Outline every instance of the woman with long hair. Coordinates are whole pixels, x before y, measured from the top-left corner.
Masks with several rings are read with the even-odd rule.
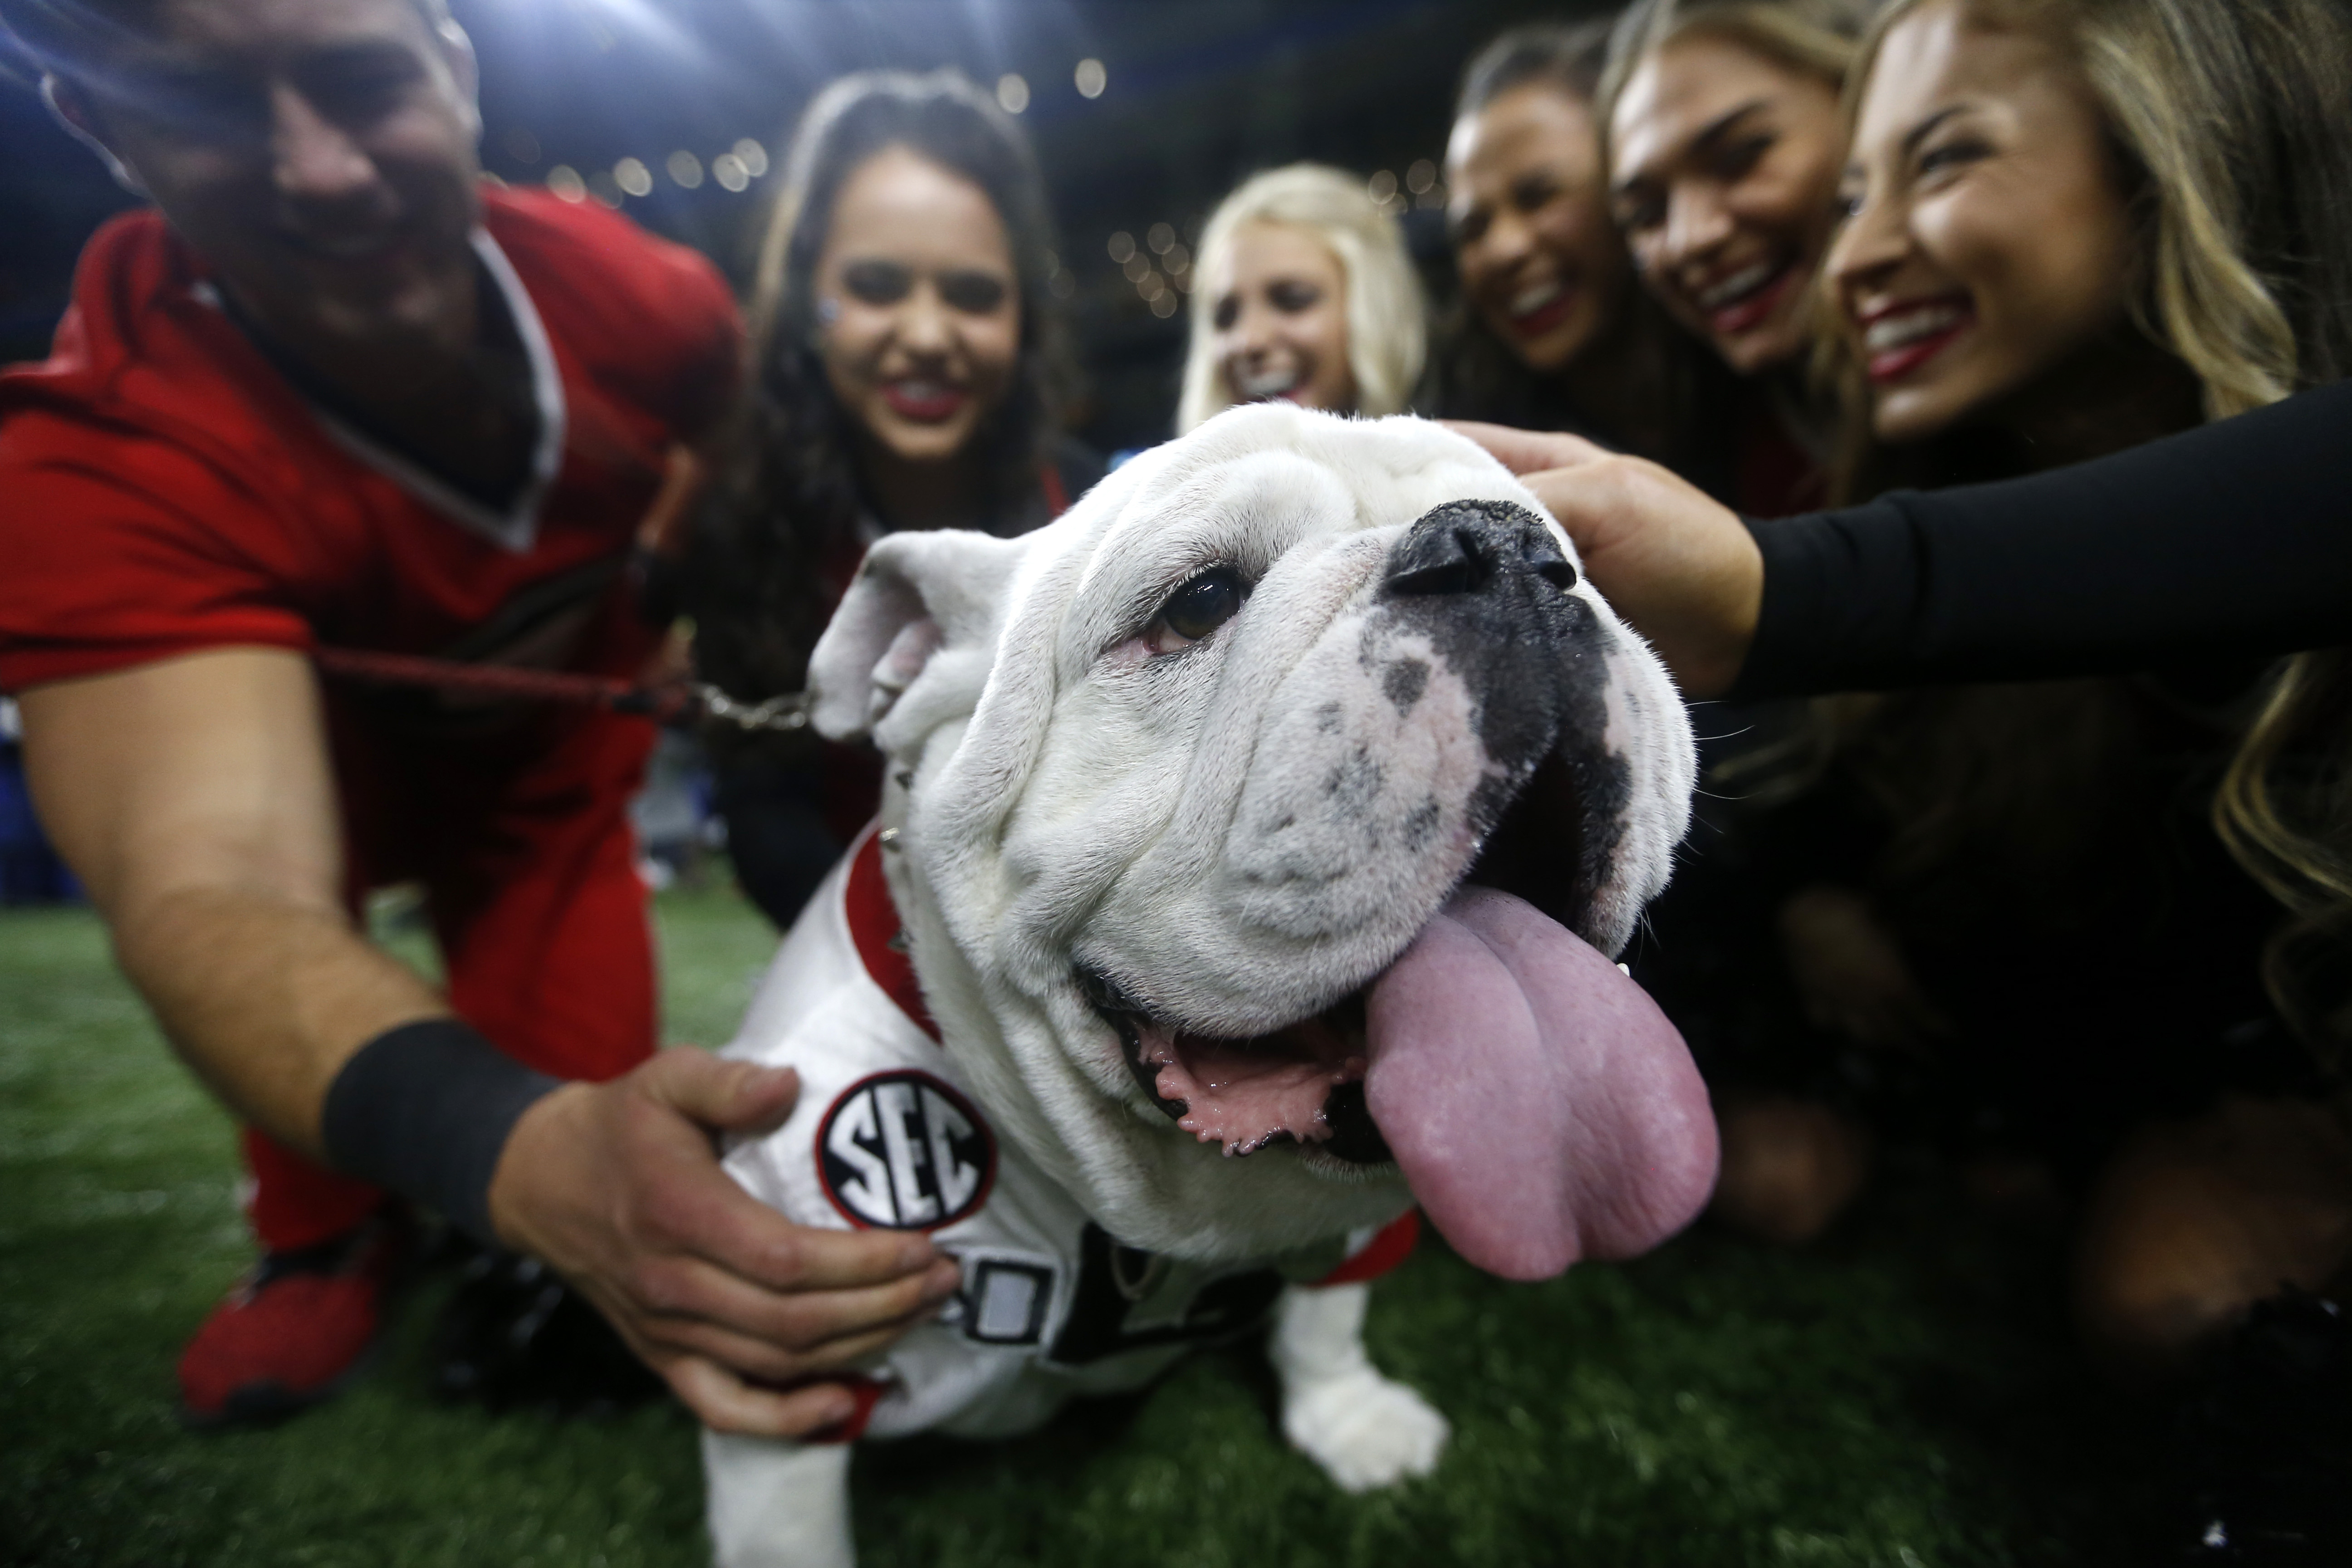
[[[1843,147],[1838,104],[1867,9],[1863,0],[1638,0],[1615,20],[1598,94],[1610,205],[1651,309],[1670,321],[1678,357],[1698,367],[1679,379],[1668,419],[1681,437],[1667,463],[1748,516],[1774,518],[1822,501],[1835,414],[1808,376],[1816,307],[1814,282],[1834,217],[1832,203]],[[1685,866],[1649,914],[1650,935],[1632,963],[1689,1038],[1717,1094],[1724,1160],[1716,1213],[1738,1227],[1776,1240],[1801,1240],[1819,1231],[1862,1185],[1869,1162],[1864,1123],[1839,1106],[1853,1099],[1846,1051],[1791,1024],[1769,879],[1756,858],[1767,815],[1784,790],[1782,759],[1811,731],[1806,705],[1784,702],[1712,710],[1700,717],[1705,778]]]
[[[1830,446],[1828,413],[1811,394],[1806,374],[1816,308],[1814,283],[1834,216],[1832,204],[1843,150],[1839,100],[1867,11],[1864,0],[1637,0],[1617,22],[1600,92],[1612,209],[1644,286],[1672,319],[1715,353],[1735,379],[1729,394],[1700,418],[1726,445],[1715,458],[1728,473],[1733,503],[1749,516],[1777,516],[1819,503]]]
[[[1674,355],[1674,337],[1635,283],[1632,262],[1611,215],[1597,106],[1612,24],[1604,19],[1572,25],[1533,24],[1504,32],[1475,56],[1464,72],[1446,153],[1447,216],[1461,296],[1443,325],[1431,398],[1437,414],[1529,428],[1577,431],[1625,449],[1672,461],[1682,457],[1669,410],[1697,366]]]
[[[1423,293],[1396,222],[1373,203],[1362,180],[1325,165],[1300,163],[1257,174],[1229,194],[1203,227],[1195,269],[1190,337],[1176,424],[1180,435],[1235,403],[1280,398],[1334,412],[1380,416],[1405,411],[1423,366],[1426,327]]]
[[[759,258],[749,313],[753,374],[695,541],[688,574],[700,674],[742,700],[800,690],[808,656],[868,544],[892,530],[953,526],[1013,535],[1045,521],[1099,476],[1099,464],[1061,435],[1056,417],[1068,378],[1058,321],[1048,300],[1052,230],[1042,181],[1027,142],[990,98],[952,70],[924,76],[874,71],[837,80],[813,100],[795,132]],[[872,806],[877,766],[867,755],[803,739],[753,741],[715,736],[719,805],[745,889],[779,924],[787,923]]]
[[[1861,53],[1843,224],[1824,268],[1836,331],[1828,355],[1853,416],[1841,485],[1856,500],[1895,482],[1937,484],[2017,476],[2111,453],[2337,378],[2352,350],[2352,37],[2325,0],[1896,0],[1876,19]],[[1868,890],[1812,888],[1790,948],[1797,970],[1837,970],[1819,990],[1830,1013],[1959,997],[1977,1014],[1958,1051],[1976,1055],[2040,1040],[2035,1071],[2080,1084],[2078,1120],[2111,1105],[2172,1115],[2131,1135],[2095,1181],[2077,1262],[2077,1306],[2093,1345],[2118,1371],[2159,1373],[2283,1279],[2315,1289],[2352,1259],[2352,1143],[2337,1105],[2280,1092],[2326,1079],[2263,1060],[2260,1024],[2216,1011],[2245,1006],[2265,916],[2200,853],[2179,808],[2212,795],[2231,719],[2231,683],[2206,679],[2200,692],[2175,681],[1965,689],[1890,703],[1845,737],[1846,775],[1877,800],[1887,834]],[[2328,851],[2293,829],[2272,781],[2314,694],[2328,704],[2333,743],[2346,717],[2330,658],[2297,661],[2227,777],[2222,823],[2257,874],[2326,918]],[[1932,883],[2002,910],[2003,960],[1989,976],[1985,931],[1926,931],[1916,892]],[[1987,1028],[1986,996],[2009,996],[2026,1023]],[[2309,1038],[2328,1029],[2289,996],[2289,1012]],[[2032,1014],[2065,1026],[2033,1033]],[[2097,1012],[2069,1005],[2096,990]]]

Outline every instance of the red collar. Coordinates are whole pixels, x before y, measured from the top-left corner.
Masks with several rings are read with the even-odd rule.
[[[880,834],[870,826],[854,850],[845,890],[845,915],[853,940],[868,975],[910,1020],[936,1043],[942,1041],[940,1032],[927,1005],[906,944],[902,927],[883,869]]]

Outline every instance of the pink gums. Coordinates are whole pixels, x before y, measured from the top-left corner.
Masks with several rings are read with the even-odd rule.
[[[1285,1133],[1302,1142],[1320,1142],[1333,1135],[1323,1108],[1333,1088],[1363,1079],[1368,1066],[1360,1040],[1352,1042],[1318,1017],[1252,1041],[1228,1041],[1185,1034],[1171,1037],[1145,1024],[1139,1054],[1147,1068],[1156,1068],[1155,1090],[1162,1099],[1187,1107],[1177,1125],[1203,1142],[1221,1142],[1227,1156],[1250,1154]]]

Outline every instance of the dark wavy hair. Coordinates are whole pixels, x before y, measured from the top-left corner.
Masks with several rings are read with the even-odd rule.
[[[1047,293],[1053,236],[1044,184],[1027,140],[992,100],[959,72],[943,70],[923,76],[885,70],[847,76],[828,86],[802,115],[783,166],[784,178],[761,246],[749,310],[752,373],[689,550],[687,584],[701,676],[742,698],[799,690],[807,658],[833,607],[835,565],[856,552],[863,501],[852,454],[852,430],[831,392],[816,345],[814,276],[842,185],[877,152],[899,145],[978,185],[995,207],[1011,246],[1022,314],[1019,356],[1006,396],[971,437],[983,458],[981,515],[1007,518],[1033,490],[1058,434],[1058,414],[1069,380],[1061,323]]]
[[[1442,416],[1549,425],[1577,417],[1548,379],[1528,368],[1488,330],[1465,295],[1455,298],[1440,322],[1426,399]],[[1465,66],[1453,116],[1453,124],[1483,110],[1497,98],[1524,85],[1540,85],[1588,106],[1595,106],[1611,36],[1611,18],[1572,24],[1538,23],[1510,28],[1491,40]]]
[[[1537,372],[1491,331],[1465,291],[1458,293],[1441,321],[1421,404],[1440,416],[1480,419],[1533,428],[1571,430],[1614,445],[1638,438],[1624,408],[1654,401],[1663,445],[1646,452],[1715,494],[1727,493],[1733,471],[1721,437],[1739,385],[1716,355],[1670,324],[1652,296],[1629,273],[1616,319],[1603,328],[1596,343],[1622,331],[1645,367],[1619,394],[1623,402],[1615,409],[1580,406],[1569,391],[1563,374]],[[1605,16],[1579,23],[1538,23],[1508,29],[1482,47],[1465,68],[1453,119],[1455,125],[1517,89],[1535,85],[1590,109],[1599,135],[1600,102],[1614,21]]]

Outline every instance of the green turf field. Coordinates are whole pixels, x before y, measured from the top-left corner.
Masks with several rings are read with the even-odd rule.
[[[1940,1564],[2132,1563],[2132,1523],[2153,1507],[2148,1423],[2095,1391],[2067,1354],[2057,1320],[2053,1244],[1978,1220],[1926,1166],[1897,1171],[1829,1241],[1801,1252],[1769,1250],[1701,1229],[1632,1268],[1586,1267],[1543,1287],[1509,1286],[1475,1275],[1433,1242],[1376,1291],[1370,1334],[1379,1363],[1427,1393],[1455,1425],[1454,1442],[1434,1479],[1366,1500],[1340,1497],[1272,1430],[1264,1369],[1240,1351],[1199,1358],[1146,1396],[1077,1409],[1031,1439],[987,1449],[930,1441],[863,1451],[856,1507],[866,1564]],[[438,1406],[425,1396],[420,1345],[436,1289],[419,1289],[395,1343],[341,1403],[271,1431],[207,1437],[183,1434],[170,1411],[176,1348],[245,1261],[228,1124],[172,1058],[109,961],[104,934],[87,911],[0,911],[0,1563],[52,1564],[691,1564],[704,1560],[692,1426],[672,1407],[574,1425]],[[772,942],[755,915],[728,890],[666,895],[660,909],[672,1038],[723,1041]]]

